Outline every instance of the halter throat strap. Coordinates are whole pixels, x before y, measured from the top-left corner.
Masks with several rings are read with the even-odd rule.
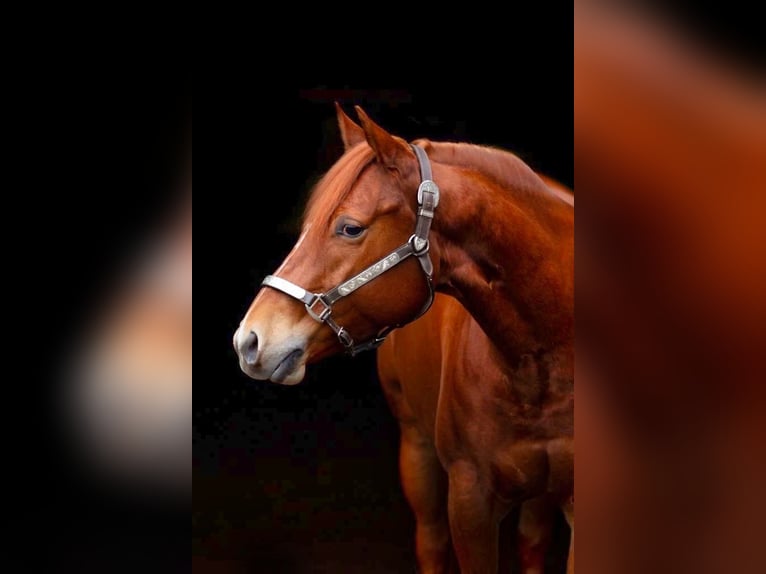
[[[424,149],[412,143],[411,147],[417,158],[420,167],[421,181],[417,191],[418,211],[415,231],[405,243],[346,281],[323,293],[313,293],[283,278],[270,274],[263,280],[261,285],[281,292],[303,303],[308,314],[317,321],[326,324],[334,331],[340,342],[351,355],[380,346],[390,332],[407,323],[387,326],[370,340],[357,345],[346,329],[335,322],[332,316],[332,307],[338,300],[349,295],[412,256],[416,257],[423,271],[429,292],[427,299],[419,313],[407,322],[412,322],[424,314],[430,307],[434,299],[433,276],[433,264],[428,254],[430,229],[439,200],[439,188],[432,180],[432,174],[430,162]]]

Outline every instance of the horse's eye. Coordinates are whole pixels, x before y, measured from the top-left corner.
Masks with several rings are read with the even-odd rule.
[[[341,234],[348,237],[353,238],[359,237],[365,230],[365,228],[361,226],[352,224],[344,224],[341,229]]]

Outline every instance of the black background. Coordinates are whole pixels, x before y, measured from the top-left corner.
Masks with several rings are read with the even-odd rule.
[[[17,49],[7,71],[3,107],[5,145],[3,226],[4,248],[5,332],[13,334],[5,351],[7,375],[3,403],[4,438],[3,471],[6,482],[8,568],[26,571],[87,572],[188,572],[188,497],[179,493],[149,498],[142,492],[128,495],[88,468],[72,453],[68,424],[62,419],[62,393],[66,367],[90,320],[105,308],[140,246],[167,224],[191,175],[192,63],[180,42],[175,50],[139,50],[131,40],[112,35],[108,39],[87,33],[56,42],[55,32],[44,43],[30,38],[28,47]]]

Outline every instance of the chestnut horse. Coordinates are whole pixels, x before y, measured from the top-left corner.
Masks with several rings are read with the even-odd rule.
[[[574,209],[517,157],[504,151],[470,145],[419,140],[412,146],[382,129],[357,108],[362,128],[344,120],[341,124],[344,139],[351,147],[313,190],[300,239],[275,274],[267,278],[233,337],[242,370],[251,377],[288,385],[301,382],[307,364],[346,349],[352,352],[378,346],[391,329],[413,320],[429,308],[435,289],[455,297],[474,319],[457,327],[475,329],[467,334],[442,324],[444,344],[440,356],[420,357],[420,366],[449,374],[455,384],[439,394],[440,403],[453,392],[451,419],[434,421],[436,451],[447,474],[449,530],[461,572],[496,572],[498,567],[498,534],[500,521],[515,505],[543,495],[561,504],[573,532],[573,383],[574,349],[573,287]],[[466,359],[461,342],[482,332],[488,339],[483,353]],[[507,385],[493,398],[475,381],[490,370]]]

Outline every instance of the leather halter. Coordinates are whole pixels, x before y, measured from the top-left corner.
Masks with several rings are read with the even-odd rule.
[[[432,181],[431,166],[427,154],[421,147],[413,144],[411,147],[417,158],[420,166],[421,180],[417,193],[418,211],[415,231],[405,243],[356,275],[324,293],[313,293],[285,279],[270,274],[263,280],[261,285],[277,290],[304,303],[307,312],[313,319],[330,327],[336,334],[340,342],[351,355],[367,350],[374,349],[381,345],[389,333],[404,324],[391,325],[384,328],[373,338],[357,345],[347,330],[336,323],[332,317],[332,307],[335,303],[393,268],[411,256],[416,256],[424,273],[429,292],[428,297],[421,311],[408,322],[412,322],[424,314],[430,307],[434,300],[433,275],[433,264],[428,254],[429,248],[429,241],[428,237],[435,210],[439,202],[439,187]]]

